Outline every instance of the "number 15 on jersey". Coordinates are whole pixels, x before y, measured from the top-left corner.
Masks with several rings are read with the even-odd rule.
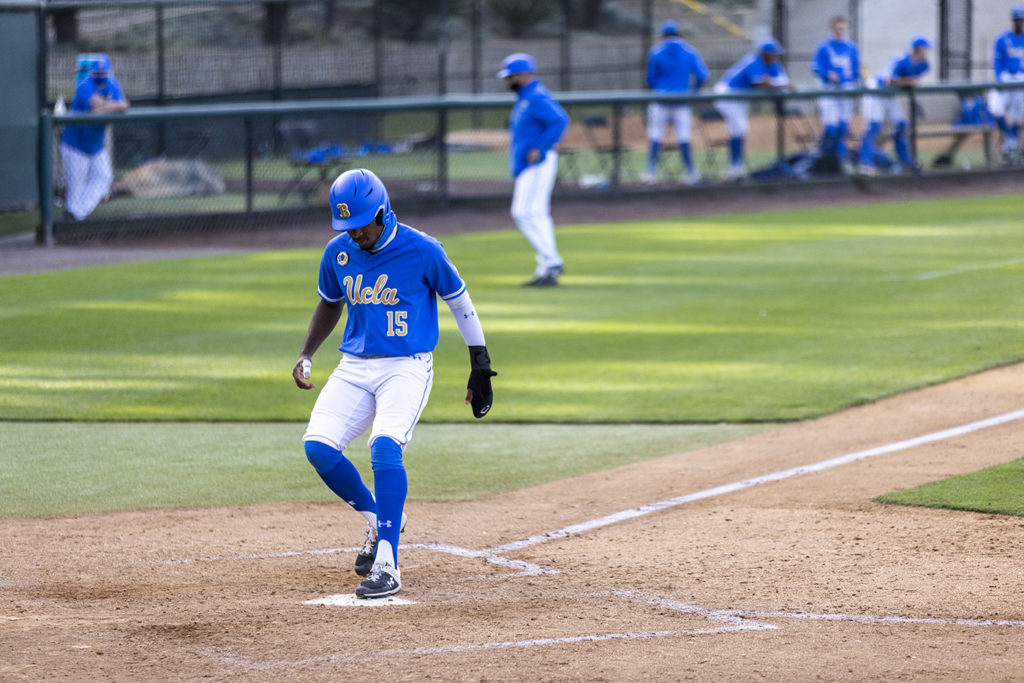
[[[407,319],[407,311],[399,310],[387,310],[388,325],[387,336],[391,337],[398,336],[402,337],[406,336],[408,331]]]

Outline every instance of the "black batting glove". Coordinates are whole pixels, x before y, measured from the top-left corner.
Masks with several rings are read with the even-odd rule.
[[[489,354],[485,346],[469,346],[471,362],[471,370],[467,385],[467,389],[472,393],[470,401],[474,417],[481,418],[487,414],[491,407],[493,400],[493,393],[491,383],[491,378],[499,374],[491,369]]]

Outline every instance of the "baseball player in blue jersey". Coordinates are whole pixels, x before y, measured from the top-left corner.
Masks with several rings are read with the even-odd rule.
[[[900,100],[893,96],[866,96],[862,103],[862,113],[867,127],[862,137],[860,153],[860,172],[865,175],[873,175],[877,172],[874,164],[877,137],[887,119],[892,127],[892,137],[898,161],[904,168],[915,169],[916,164],[910,153],[907,131],[908,125]],[[931,43],[923,36],[916,36],[911,39],[911,50],[895,59],[890,66],[876,77],[877,87],[916,87],[922,75],[929,70],[928,53]]]
[[[776,40],[770,38],[761,42],[756,53],[748,54],[727,70],[715,87],[713,92],[722,95],[732,92],[750,91],[755,89],[771,91],[791,89],[789,78],[781,62],[781,56],[785,51]],[[725,98],[715,100],[714,105],[725,121],[729,136],[730,166],[727,172],[727,179],[736,180],[746,176],[745,153],[745,138],[749,130],[748,114],[750,102],[745,100],[732,100]]]
[[[312,389],[315,385],[309,381],[313,354],[335,329],[345,305],[349,306],[341,346],[342,358],[316,400],[303,440],[307,458],[327,486],[367,519],[366,541],[355,562],[355,573],[366,577],[355,590],[358,598],[378,598],[397,593],[402,588],[397,556],[407,485],[402,453],[427,402],[432,383],[432,352],[438,340],[437,296],[447,304],[470,351],[471,370],[465,399],[478,419],[484,416],[492,405],[491,368],[483,332],[465,284],[438,241],[396,220],[385,185],[375,174],[362,168],[341,173],[329,190],[333,229],[342,232],[325,247],[320,265],[317,303],[302,350],[291,374],[299,389]],[[372,494],[343,452],[348,444],[368,428],[374,487]]]
[[[536,77],[536,62],[529,54],[515,53],[505,58],[498,74],[517,95],[517,101],[510,117],[510,131],[511,135],[509,159],[511,175],[515,178],[511,214],[520,230],[534,248],[537,264],[533,277],[523,284],[527,286],[553,286],[558,284],[558,277],[564,270],[563,260],[557,249],[552,218],[550,212],[550,200],[557,174],[558,156],[555,147],[561,139],[569,123],[568,115]]]
[[[815,50],[812,67],[825,89],[847,90],[857,88],[860,77],[860,63],[857,47],[848,39],[849,23],[844,16],[835,16],[829,22],[831,37],[819,43]],[[840,164],[846,165],[847,159],[846,139],[854,110],[855,102],[853,97],[821,97],[818,102],[823,129],[821,148],[822,156],[834,155]]]
[[[60,148],[65,171],[67,188],[66,209],[76,220],[83,220],[93,211],[110,191],[113,180],[113,171],[110,157],[104,146],[106,125],[66,125],[61,136]],[[75,112],[89,112],[106,113],[127,110],[130,104],[117,80],[112,74],[110,57],[106,55],[96,55],[88,76],[77,85],[70,109]]]
[[[708,69],[698,51],[679,36],[678,28],[673,21],[664,21],[661,28],[663,41],[651,49],[647,61],[646,80],[649,87],[656,92],[673,93],[683,93],[698,90],[709,76]],[[647,109],[647,133],[649,144],[648,164],[642,178],[644,182],[655,182],[660,150],[668,123],[672,121],[684,166],[683,183],[690,185],[700,182],[700,176],[694,168],[691,150],[692,115],[690,106],[682,103],[667,103],[651,101]]]
[[[1024,81],[1024,5],[1016,5],[1011,9],[1012,30],[1006,31],[997,38],[994,47],[993,63],[996,81],[1007,83],[1015,83]],[[1002,152],[1010,160],[1019,154],[1021,127],[1021,123],[1024,118],[1024,90],[1019,89],[1003,91],[994,88],[988,93],[987,102],[989,110],[996,122],[1003,136]]]

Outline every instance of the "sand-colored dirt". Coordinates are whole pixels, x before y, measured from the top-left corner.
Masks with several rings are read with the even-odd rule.
[[[0,522],[0,680],[179,680],[692,680],[1021,680],[1024,636],[1024,519],[883,505],[870,500],[879,494],[1013,460],[1024,453],[1023,418],[846,464],[654,510],[610,524],[590,522],[615,513],[901,441],[1021,410],[1024,366],[1018,364],[735,442],[472,502],[443,504],[412,503],[401,555],[406,605],[314,606],[304,602],[353,591],[358,579],[351,570],[362,521],[342,505],[286,505],[116,514]],[[581,524],[577,533],[544,534]]]

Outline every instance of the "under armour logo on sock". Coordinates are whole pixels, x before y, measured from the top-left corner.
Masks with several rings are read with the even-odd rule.
[[[378,527],[384,527],[388,528],[392,527],[392,521],[390,520],[382,521],[378,520]]]

